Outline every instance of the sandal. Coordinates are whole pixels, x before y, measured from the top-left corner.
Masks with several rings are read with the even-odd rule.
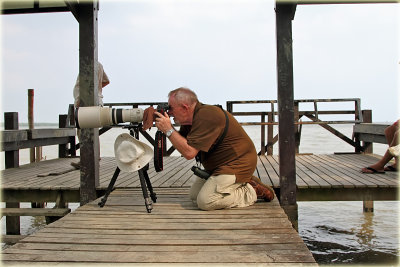
[[[387,166],[384,168],[384,171],[395,172],[399,171],[398,170],[397,168],[391,165]]]
[[[362,173],[373,174],[377,173],[382,174],[386,172],[384,171],[379,171],[371,167],[366,167],[367,168],[363,168],[361,171]]]

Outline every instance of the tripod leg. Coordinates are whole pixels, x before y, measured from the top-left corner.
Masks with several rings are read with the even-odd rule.
[[[152,202],[149,197],[148,194],[147,190],[145,177],[143,168],[138,171],[139,174],[140,182],[146,207],[148,213],[151,213],[152,207]]]
[[[147,171],[149,168],[149,164],[148,164],[143,168],[143,172],[147,187],[150,193],[150,196],[154,203],[156,203],[157,198],[156,193],[154,193],[152,185],[148,175]]]
[[[120,169],[117,167],[112,178],[113,179],[111,179],[105,194],[101,200],[98,204],[100,207],[104,207],[105,203],[106,203],[107,199],[113,188],[119,174],[120,173]]]

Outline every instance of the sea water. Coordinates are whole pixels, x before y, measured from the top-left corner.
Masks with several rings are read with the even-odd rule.
[[[319,264],[335,264],[386,265],[397,266],[400,258],[399,241],[399,201],[374,201],[374,213],[364,213],[362,201],[337,201],[333,202],[327,201],[317,202],[298,202],[298,221],[299,233]],[[330,154],[337,152],[355,152],[353,147],[318,125],[303,125],[299,153]],[[128,129],[114,128],[100,136],[101,157],[114,157],[113,147],[115,139],[120,133],[128,133]],[[21,234],[30,234],[45,226],[44,217],[21,217]],[[261,145],[261,135],[260,126],[244,126],[245,130],[252,139],[259,152]],[[58,154],[58,146],[43,147],[43,158],[48,159],[56,158]],[[333,125],[334,128],[351,138],[352,132],[352,125]],[[20,150],[20,165],[29,163],[29,149]],[[374,144],[374,153],[383,155],[388,146],[381,144]],[[4,170],[4,153],[2,151],[0,161]],[[74,209],[78,207],[78,203],[71,203],[70,207]],[[21,203],[21,207],[30,207],[30,203]],[[274,154],[278,154],[278,146],[274,145]],[[152,128],[149,133],[153,137],[156,129]],[[4,217],[2,221],[2,230],[5,234]],[[173,156],[179,155],[178,151],[174,151]],[[276,126],[273,134],[277,133]],[[48,203],[49,207],[55,203]],[[147,142],[143,137],[142,141]]]

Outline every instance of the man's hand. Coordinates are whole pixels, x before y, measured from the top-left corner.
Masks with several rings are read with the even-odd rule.
[[[158,113],[160,112],[155,111],[154,113],[156,116],[155,122],[155,126],[161,131],[164,133],[172,128],[173,128],[170,118],[167,113],[168,112],[164,112],[164,114]]]

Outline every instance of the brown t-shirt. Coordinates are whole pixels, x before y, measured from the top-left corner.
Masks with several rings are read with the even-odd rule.
[[[193,122],[191,126],[181,126],[180,133],[186,137],[189,145],[201,151],[201,160],[205,169],[214,175],[227,174],[232,174],[236,175],[236,182],[244,183],[249,182],[255,170],[257,162],[257,154],[253,143],[242,127],[232,115],[228,112],[229,124],[227,133],[222,142],[211,153],[207,153],[218,140],[224,130],[226,122],[225,115],[221,108],[215,106],[198,103],[195,108],[193,118]]]

